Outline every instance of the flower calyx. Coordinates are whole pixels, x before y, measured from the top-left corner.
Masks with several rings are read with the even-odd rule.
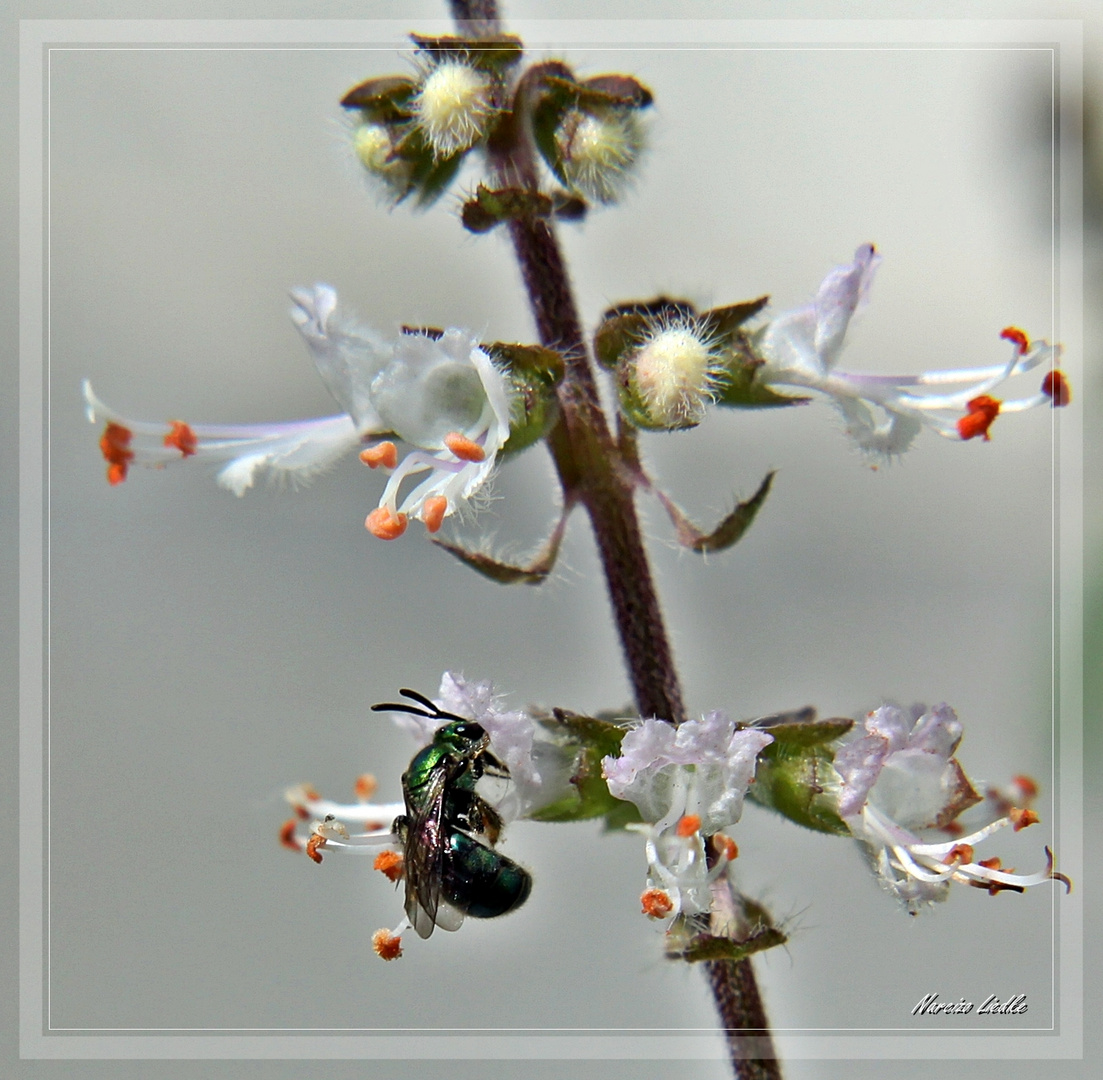
[[[603,775],[603,760],[610,756],[618,756],[627,729],[611,715],[587,716],[557,707],[549,713],[537,714],[536,719],[543,732],[571,763],[568,788],[560,799],[543,807],[533,817],[538,820],[549,822],[566,822],[602,818],[606,829],[619,829],[642,820],[636,805],[613,796]]]
[[[646,142],[646,132],[639,113],[653,103],[651,91],[632,76],[608,73],[580,80],[563,62],[553,61],[529,69],[518,93],[532,102],[531,122],[534,141],[546,166],[567,191],[592,203],[609,204],[617,202],[630,185]]]
[[[513,220],[528,221],[553,218],[576,221],[585,216],[586,204],[581,200],[562,192],[544,193],[523,188],[511,187],[491,189],[480,183],[473,198],[465,202],[461,211],[461,222],[468,231],[478,234],[486,233],[503,223]]]
[[[849,718],[818,719],[815,708],[809,706],[802,709],[755,719],[744,724],[746,728],[768,732],[775,740],[760,753],[755,783],[748,791],[748,797],[758,804],[770,808],[805,828],[836,835],[849,835],[849,829],[838,813],[834,794],[838,781],[833,767],[834,744],[854,727],[854,721]]]
[[[666,932],[664,952],[667,959],[693,963],[720,960],[743,960],[759,952],[784,944],[787,940],[786,934],[779,928],[763,905],[737,892],[726,875],[720,875],[712,886],[712,904],[709,913],[695,916],[682,916],[674,920]]]
[[[797,399],[783,396],[755,382],[755,371],[763,364],[749,352],[749,337],[739,327],[763,308],[766,298],[698,313],[692,302],[661,297],[623,304],[608,310],[594,336],[594,348],[598,361],[615,372],[621,414],[635,427],[647,430],[679,430],[697,425],[703,419],[707,405],[712,403],[748,407],[794,404]]]

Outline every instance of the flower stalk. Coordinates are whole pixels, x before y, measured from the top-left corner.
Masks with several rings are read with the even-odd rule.
[[[633,452],[623,456],[601,409],[595,381],[565,260],[551,223],[545,218],[519,217],[507,224],[542,346],[557,349],[565,357],[565,375],[557,390],[561,416],[547,438],[568,508],[577,502],[585,508],[593,528],[638,713],[678,725],[687,719],[682,693],[634,503],[636,469]],[[733,1070],[738,1080],[764,1080],[781,1076],[751,961],[715,960],[706,967],[722,1026],[727,1032]],[[530,144],[524,136],[490,149],[494,178],[502,185],[538,190],[538,180]],[[490,32],[499,28],[496,0],[450,0],[452,14],[461,33]],[[755,1032],[751,1046],[747,1032]]]

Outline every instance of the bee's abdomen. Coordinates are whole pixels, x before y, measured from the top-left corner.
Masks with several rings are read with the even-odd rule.
[[[442,884],[442,893],[449,903],[475,918],[493,918],[507,913],[522,905],[529,896],[532,885],[531,875],[525,869],[506,857],[459,831],[453,831],[448,840],[448,855],[446,859]]]

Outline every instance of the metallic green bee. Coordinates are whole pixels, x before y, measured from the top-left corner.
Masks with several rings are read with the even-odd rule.
[[[418,704],[388,703],[373,705],[373,711],[396,711],[446,721],[435,733],[433,741],[416,755],[402,778],[406,814],[395,819],[392,829],[402,841],[405,869],[405,911],[411,925],[423,939],[429,937],[435,927],[457,930],[465,916],[490,919],[521,906],[531,892],[532,876],[517,863],[493,850],[502,829],[501,815],[474,790],[482,775],[508,778],[508,769],[489,749],[489,737],[481,725],[441,710],[424,696],[405,688],[399,692]]]

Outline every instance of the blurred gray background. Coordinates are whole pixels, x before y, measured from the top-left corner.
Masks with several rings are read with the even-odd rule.
[[[661,961],[661,935],[637,913],[644,868],[640,840],[583,826],[512,826],[505,850],[534,871],[535,889],[519,913],[408,945],[401,962],[385,966],[371,954],[370,933],[398,921],[402,900],[360,861],[329,857],[321,868],[278,847],[283,787],[303,779],[338,799],[368,770],[391,798],[413,750],[403,734],[367,711],[405,685],[433,692],[446,668],[495,681],[512,703],[622,709],[630,699],[585,518],[574,519],[555,578],[541,589],[502,588],[475,576],[429,545],[419,527],[389,546],[362,529],[381,481],[351,459],[299,492],[262,487],[237,501],[199,467],[133,474],[112,490],[78,394],[81,377],[128,417],[220,422],[292,419],[335,411],[286,313],[289,286],[328,281],[361,317],[387,332],[403,322],[469,326],[491,341],[534,337],[506,240],[463,233],[454,195],[427,213],[387,209],[353,163],[338,98],[364,77],[408,70],[408,58],[380,49],[54,51],[50,75],[50,1020],[56,1028],[712,1028],[712,1007],[700,974]],[[581,73],[628,70],[656,92],[650,151],[626,202],[562,233],[587,323],[611,303],[667,292],[710,306],[770,293],[774,312],[809,301],[825,272],[871,240],[885,255],[867,315],[851,337],[844,366],[894,372],[1001,362],[1005,324],[1054,337],[1048,51],[554,48],[536,55],[565,55]],[[848,444],[832,411],[822,405],[780,413],[714,414],[694,433],[645,440],[651,470],[700,522],[711,521],[776,467],[774,495],[737,549],[705,561],[678,550],[658,506],[642,505],[689,706],[744,717],[812,703],[826,715],[857,715],[885,700],[952,703],[967,728],[960,758],[973,779],[1001,783],[1022,772],[1041,780],[1043,824],[986,850],[1023,871],[1038,866],[1051,831],[1052,410],[1001,419],[990,443],[951,444],[927,432],[903,461],[873,471]],[[757,963],[772,1020],[780,1030],[905,1027],[919,997],[1027,993],[1032,1027],[1051,1024],[1053,889],[992,898],[970,889],[912,921],[876,888],[853,844],[804,832],[751,806],[737,830],[743,887],[787,923],[792,940]],[[553,470],[539,447],[499,473],[493,504],[462,535],[519,554],[540,541],[556,515]],[[420,1063],[23,1063],[27,1075],[417,1076],[437,1069]],[[440,18],[436,3],[162,7],[165,17],[300,16]],[[561,1063],[449,1065],[451,1076],[563,1075]],[[558,15],[661,16],[669,4],[562,5]],[[920,1063],[847,1064],[848,1076],[919,1075]],[[26,6],[23,17],[150,14],[142,11]],[[687,14],[764,16],[772,6],[710,4]],[[835,1077],[843,1064],[791,1061],[788,1077]],[[603,1076],[663,1075],[668,1065],[605,1063]],[[720,1061],[688,1064],[686,1075],[726,1076]],[[869,15],[869,9],[818,10],[793,6],[792,15]],[[999,4],[976,15],[1060,14]],[[545,16],[547,4],[515,3],[508,17]],[[995,1075],[976,1061],[956,1067],[967,1076]],[[1098,388],[1075,385],[1078,405]]]

